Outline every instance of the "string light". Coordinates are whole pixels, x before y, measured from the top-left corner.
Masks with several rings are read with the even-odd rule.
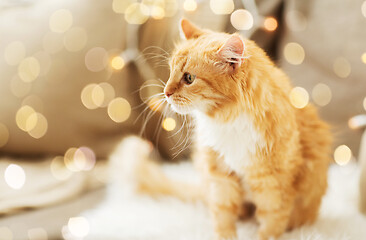
[[[172,118],[165,118],[162,123],[163,130],[164,128],[167,131],[171,131],[175,129],[176,127],[176,121]]]
[[[233,0],[210,0],[210,7],[212,11],[216,14],[222,15],[226,14],[229,14],[233,12],[234,8],[234,4]]]
[[[300,109],[305,107],[308,104],[309,100],[309,95],[307,91],[304,88],[300,87],[296,87],[292,89],[289,96],[291,104],[295,107]]]
[[[278,24],[277,20],[273,17],[267,17],[266,19],[265,17],[264,23],[264,27],[267,31],[272,32],[270,31],[275,31],[277,29],[278,25]]]
[[[90,229],[89,223],[86,218],[82,217],[73,217],[69,219],[68,224],[68,228],[71,234],[75,236],[75,237],[82,238],[86,237],[89,233]]]
[[[346,78],[350,75],[351,71],[351,66],[347,59],[346,59],[342,57],[337,57],[334,62],[333,65],[333,69],[336,75],[341,78]]]
[[[153,18],[158,20],[159,19],[163,19],[165,15],[165,11],[162,7],[158,6],[153,6],[151,9],[150,13]]]
[[[67,31],[72,25],[73,21],[73,19],[72,15],[70,11],[66,9],[58,9],[60,10],[56,10],[51,16],[49,20],[49,26],[51,30],[52,31],[58,33],[63,33]]]
[[[319,83],[313,88],[312,93],[312,97],[315,103],[320,106],[325,106],[331,101],[332,95],[331,89],[326,85],[322,83]]]
[[[192,12],[196,10],[197,8],[197,4],[195,0],[185,0],[183,6],[183,7],[185,11]]]
[[[248,11],[244,9],[241,9],[234,11],[231,15],[230,19],[232,26],[238,30],[248,30],[252,28],[254,22],[252,14]]]
[[[23,43],[19,41],[16,41],[9,43],[6,47],[4,51],[4,58],[7,64],[14,66],[18,64],[19,64],[20,61],[24,59],[26,52],[26,51],[25,47]]]
[[[129,117],[131,113],[131,107],[129,103],[126,99],[122,98],[116,98],[110,102],[108,106],[108,114],[111,119],[116,122],[119,123],[126,121]]]
[[[285,58],[290,64],[297,65],[301,64],[304,60],[305,56],[305,52],[303,48],[300,44],[294,42],[290,42],[285,45],[284,52],[284,56]]]
[[[28,239],[31,240],[48,240],[48,236],[46,230],[42,228],[33,228],[28,230]]]
[[[18,74],[21,80],[22,80],[25,82],[32,82],[39,76],[40,72],[40,65],[37,59],[33,57],[30,57],[23,59],[20,63],[18,67]]]
[[[347,164],[351,159],[352,157],[352,153],[349,147],[345,145],[341,145],[337,147],[334,152],[334,159],[337,164],[342,166]]]
[[[82,28],[76,27],[74,27],[72,28],[66,32],[63,41],[64,45],[66,49],[67,50],[71,52],[76,52],[82,50],[86,45],[88,37],[87,36],[87,32]]]
[[[86,53],[85,58],[85,64],[88,70],[89,70],[93,72],[99,72],[103,70],[104,70],[108,63],[108,56],[107,52],[104,48],[98,47],[96,47],[91,49]]]
[[[8,129],[4,124],[0,123],[0,148],[6,145],[9,139],[9,133]]]
[[[14,164],[10,164],[6,169],[4,175],[5,181],[8,185],[10,187],[14,189],[18,189],[22,188],[25,183],[26,176],[24,171],[23,168],[18,165]]]
[[[120,56],[116,56],[114,57],[113,57],[111,61],[111,65],[113,69],[118,70],[122,69],[124,67],[125,63],[122,57]]]

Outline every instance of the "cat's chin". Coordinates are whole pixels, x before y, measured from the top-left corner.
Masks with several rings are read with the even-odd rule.
[[[188,108],[182,107],[177,106],[173,104],[169,105],[171,106],[172,110],[179,114],[184,115],[191,113],[191,112]]]

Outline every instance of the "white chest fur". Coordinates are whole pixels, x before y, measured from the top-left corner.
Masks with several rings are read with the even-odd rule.
[[[226,164],[234,171],[238,173],[243,173],[245,166],[249,165],[251,161],[255,161],[254,157],[257,149],[263,147],[265,143],[264,139],[256,129],[251,118],[246,114],[242,114],[231,122],[223,123],[209,117],[201,113],[195,114],[196,120],[196,128],[198,141],[203,145],[211,147],[223,157]]]

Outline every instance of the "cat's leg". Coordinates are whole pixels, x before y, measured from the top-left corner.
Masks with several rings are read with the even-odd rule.
[[[215,240],[233,240],[237,238],[236,229],[236,222],[238,218],[240,208],[243,202],[243,193],[239,178],[234,174],[224,171],[228,167],[222,166],[223,162],[219,159],[217,154],[213,151],[209,149],[205,149],[205,151],[201,151],[200,155],[200,168],[203,172],[203,176],[205,184],[205,189],[207,190],[206,199],[212,219],[214,228]]]
[[[275,239],[286,231],[293,207],[294,201],[295,193],[291,186],[287,186],[286,182],[292,182],[284,176],[279,177],[269,170],[267,170],[259,166],[254,166],[246,177],[247,182],[250,186],[252,193],[254,202],[256,206],[256,217],[260,224],[259,229],[258,236],[260,240],[266,240]]]

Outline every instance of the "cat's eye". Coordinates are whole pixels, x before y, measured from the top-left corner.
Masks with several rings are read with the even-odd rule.
[[[188,84],[189,84],[193,83],[194,79],[195,81],[196,75],[191,74],[186,72],[185,74],[184,72],[183,80]]]

